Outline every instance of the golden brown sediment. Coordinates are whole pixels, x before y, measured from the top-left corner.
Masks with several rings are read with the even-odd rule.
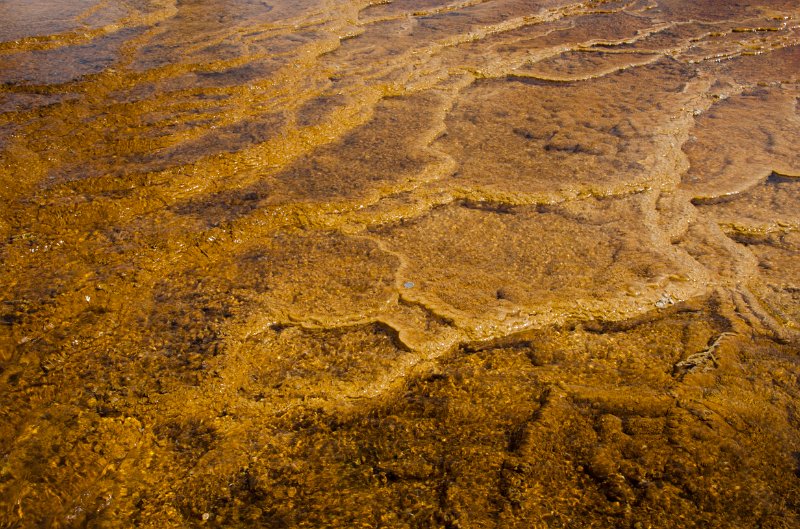
[[[519,528],[542,527],[796,527],[800,521],[800,11],[795,0],[704,1],[438,0],[266,2],[251,0],[82,0],[74,2],[0,0],[0,444],[0,527],[252,527]]]

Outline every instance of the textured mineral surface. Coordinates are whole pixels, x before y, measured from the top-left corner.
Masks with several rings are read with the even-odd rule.
[[[500,528],[800,528],[800,4],[795,0],[0,0],[0,528]]]

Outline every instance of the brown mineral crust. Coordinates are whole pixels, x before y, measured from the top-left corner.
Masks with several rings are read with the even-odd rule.
[[[5,1],[0,4],[0,457],[0,527],[276,528],[281,527],[466,528],[790,528],[800,525],[800,124],[800,11],[795,1],[649,0],[437,0],[264,2],[252,0]]]

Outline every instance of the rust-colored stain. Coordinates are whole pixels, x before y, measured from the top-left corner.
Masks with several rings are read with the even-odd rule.
[[[0,528],[630,528],[792,528],[800,526],[800,6],[796,0],[594,0],[307,0],[0,0]]]

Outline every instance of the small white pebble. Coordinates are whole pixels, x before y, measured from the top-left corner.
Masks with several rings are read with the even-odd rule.
[[[655,306],[660,309],[666,308],[666,307],[675,303],[675,299],[670,295],[666,293],[663,293],[660,298],[660,299],[655,302]]]
[[[85,300],[87,303],[91,301],[91,297],[88,295],[86,295],[85,298]]]
[[[205,521],[209,520],[210,516],[210,513],[203,513],[202,516],[202,520]]]

